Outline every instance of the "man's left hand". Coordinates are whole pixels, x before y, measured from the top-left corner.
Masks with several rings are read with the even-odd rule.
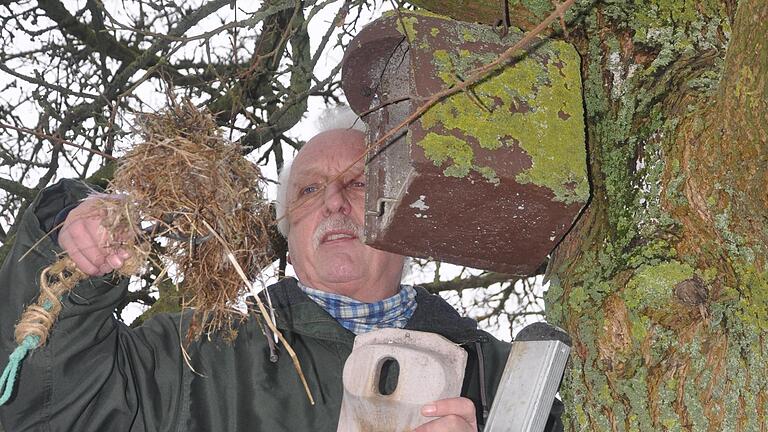
[[[422,415],[429,417],[436,417],[436,419],[420,426],[413,432],[439,432],[452,431],[461,432],[465,431],[470,432],[477,432],[477,424],[474,404],[471,400],[461,397],[456,398],[442,399],[422,407]]]

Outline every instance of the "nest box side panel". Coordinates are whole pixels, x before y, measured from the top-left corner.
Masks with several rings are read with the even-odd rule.
[[[587,202],[589,195],[589,186],[586,169],[586,153],[579,55],[569,43],[557,40],[540,40],[531,51],[517,58],[508,66],[476,85],[469,91],[457,94],[434,106],[411,127],[414,143],[422,150],[426,160],[442,168],[444,176],[463,177],[471,171],[477,172],[492,184],[499,176],[512,176],[518,184],[539,186],[551,190],[555,201],[566,204]],[[455,85],[474,68],[490,63],[523,36],[519,31],[513,31],[502,41],[493,28],[428,16],[420,19],[427,28],[419,31],[417,41],[411,42],[411,51],[415,97],[421,99]],[[502,162],[495,170],[494,162],[510,153],[530,159],[530,165],[521,171]],[[475,152],[485,150],[491,160],[483,161]]]
[[[342,78],[348,102],[357,113],[365,113],[363,118],[368,126],[367,139],[368,144],[377,142],[381,135],[393,128],[412,112],[412,103],[407,98],[414,92],[409,47],[402,35],[386,21],[375,21],[355,38],[345,56]],[[413,169],[409,146],[406,140],[407,131],[406,127],[380,148],[370,148],[366,162],[365,233],[366,244],[375,244],[387,241],[381,238],[392,222],[392,209],[417,173]],[[385,107],[367,112],[369,108],[380,106],[383,102]],[[401,100],[395,103],[387,103],[394,100]]]

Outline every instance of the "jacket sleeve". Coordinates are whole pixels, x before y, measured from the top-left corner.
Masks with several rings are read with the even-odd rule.
[[[114,317],[114,308],[124,297],[127,290],[127,280],[118,281],[109,277],[85,280],[62,299],[63,307],[46,345],[31,352],[23,362],[11,399],[0,411],[0,418],[6,430],[17,432],[28,431],[123,431],[168,430],[176,421],[179,405],[183,367],[180,358],[178,318],[162,316],[135,330],[130,329]],[[61,250],[46,234],[60,210],[75,203],[88,193],[88,187],[78,181],[64,180],[42,192],[25,213],[13,246],[0,271],[0,349],[0,365],[5,368],[9,354],[16,346],[13,333],[15,325],[26,305],[34,301],[39,291],[38,280],[41,270],[55,261]]]

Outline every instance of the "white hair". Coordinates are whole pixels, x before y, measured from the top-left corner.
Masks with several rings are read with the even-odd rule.
[[[326,131],[337,129],[351,129],[366,132],[366,125],[347,105],[338,105],[336,106],[327,108],[323,111],[315,122],[315,135],[319,134]],[[288,208],[290,173],[293,160],[285,163],[278,176],[278,182],[276,204],[276,215],[278,222],[278,231],[287,239],[290,228],[287,216]]]
[[[319,116],[315,121],[315,135],[327,131],[335,129],[348,129],[357,130],[365,133],[367,129],[366,125],[363,121],[351,108],[346,105],[336,105],[323,110]]]

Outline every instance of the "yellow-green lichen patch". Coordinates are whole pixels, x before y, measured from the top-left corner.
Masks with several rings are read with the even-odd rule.
[[[450,52],[446,50],[438,49],[432,53],[437,74],[441,81],[448,86],[452,86],[458,83],[462,78],[462,73],[471,70],[479,65],[492,62],[497,57],[491,53],[474,53],[466,49],[461,49],[456,52]]]
[[[471,30],[464,28],[461,34],[462,38],[465,42],[473,42],[477,41],[477,37]]]
[[[398,31],[405,36],[408,41],[412,41],[416,40],[417,36],[417,32],[415,27],[418,23],[418,18],[414,16],[409,15],[403,16],[397,18],[398,23],[397,28]]]
[[[448,157],[432,160],[437,166],[443,166],[445,175],[464,176],[475,170],[489,182],[498,183],[500,177],[515,176],[515,182],[534,185],[551,190],[555,200],[567,204],[586,202],[589,194],[581,92],[580,59],[574,48],[562,41],[545,40],[531,53],[525,53],[468,90],[441,101],[420,118],[422,125],[427,131],[447,138],[439,141],[435,136],[416,145],[432,147],[425,154],[439,156],[456,152],[455,139],[491,151],[490,160],[509,160],[502,157],[495,158],[493,152],[523,152],[520,158],[525,160],[524,168],[502,173],[500,166],[479,167],[471,153],[464,151],[462,157]],[[453,21],[430,14],[402,11],[395,17],[399,21],[398,30],[408,38],[417,74],[428,73],[442,84],[443,89],[453,87],[468,77],[475,68],[494,62],[502,50],[520,38],[520,31],[512,28],[503,42],[492,27]],[[442,142],[454,147],[439,151],[434,148]],[[425,58],[430,59],[434,70],[424,67]],[[428,24],[422,17],[436,18]]]
[[[622,295],[627,307],[634,310],[647,308],[658,309],[669,307],[672,301],[675,286],[679,283],[694,276],[694,270],[690,265],[681,263],[675,260],[654,265],[641,266],[627,284]]]
[[[644,264],[657,264],[661,262],[666,261],[675,257],[676,253],[674,249],[666,240],[660,239],[655,239],[642,247],[639,247],[633,250],[632,253],[627,256],[626,261],[628,268],[637,268]]]
[[[480,173],[489,183],[495,184],[499,184],[500,181],[494,169],[487,167],[481,167],[473,166],[473,169]]]
[[[757,333],[761,333],[768,332],[768,272],[759,273],[755,268],[750,265],[742,265],[737,267],[737,273],[741,282],[740,284],[743,288],[739,299],[738,310],[737,314],[747,327],[752,328]]]
[[[647,316],[638,315],[630,311],[629,315],[630,317],[630,323],[631,335],[635,344],[640,345],[643,341],[647,335],[651,324],[650,320]]]
[[[436,65],[445,65],[449,67],[438,67],[436,71],[439,79],[448,86],[453,86],[458,82],[458,78],[454,71],[452,66],[453,62],[450,55],[447,50],[435,50],[433,54]]]
[[[552,190],[556,200],[566,203],[585,202],[589,193],[587,177],[579,64],[579,60],[573,49],[563,42],[548,42],[546,50],[549,60],[543,61],[541,56],[525,56],[506,69],[474,86],[471,92],[458,94],[435,106],[422,117],[422,124],[427,129],[440,126],[450,134],[474,139],[483,149],[496,150],[514,143],[530,156],[532,163],[530,168],[519,173],[515,180],[523,184],[532,183]],[[437,76],[448,86],[455,85],[461,73],[493,60],[493,55],[476,53],[463,49],[456,52],[436,50],[433,58]]]
[[[425,10],[421,10],[417,11],[387,11],[382,14],[382,18],[386,17],[395,19],[399,23],[396,27],[397,31],[404,35],[410,41],[414,41],[418,35],[416,30],[416,26],[419,21],[418,17],[429,17],[442,19],[446,19],[445,17]],[[439,29],[435,28],[430,29],[431,36],[436,37],[439,33]]]
[[[570,291],[568,299],[570,304],[574,305],[574,309],[579,311],[583,311],[585,307],[587,307],[591,304],[587,301],[591,299],[590,298],[586,289],[580,285],[575,287]]]
[[[487,181],[493,184],[498,184],[499,180],[495,171],[489,167],[474,164],[474,152],[471,146],[464,141],[451,136],[445,136],[434,133],[428,133],[420,144],[424,148],[425,156],[432,161],[437,166],[447,165],[443,171],[443,175],[451,177],[466,177],[472,171],[479,173]]]

